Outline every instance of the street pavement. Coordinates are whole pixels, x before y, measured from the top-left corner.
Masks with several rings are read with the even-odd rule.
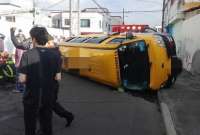
[[[61,86],[59,96],[59,101],[65,108],[74,113],[75,119],[72,124],[71,127],[65,128],[65,120],[54,115],[53,120],[54,131],[54,135],[165,135],[165,131],[163,122],[159,107],[155,99],[152,100],[153,97],[149,97],[148,95],[135,93],[134,92],[131,94],[119,92],[109,87],[96,83],[93,81],[75,76],[65,73],[63,80],[61,82]],[[21,94],[11,92],[12,87],[10,88],[0,88],[0,135],[23,135],[24,131],[23,118],[23,110],[21,102]]]
[[[160,99],[160,101],[164,103],[168,106],[172,121],[177,135],[200,135],[200,76],[198,75],[193,75],[188,72],[184,71],[178,78],[175,85],[170,89],[165,89],[161,90],[159,95]],[[167,119],[169,119],[169,117],[168,116],[164,116],[164,117],[168,117]],[[168,127],[170,126],[168,122]]]

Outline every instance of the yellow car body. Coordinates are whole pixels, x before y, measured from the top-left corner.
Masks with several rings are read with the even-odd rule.
[[[118,88],[119,87],[123,87],[132,90],[144,90],[148,89],[153,90],[158,90],[165,85],[170,78],[172,73],[171,60],[167,53],[166,48],[162,40],[159,41],[158,35],[150,34],[137,34],[131,39],[126,39],[126,36],[122,35],[117,35],[105,36],[101,42],[97,43],[83,42],[79,43],[65,42],[61,43],[59,46],[63,59],[63,63],[62,68],[68,71],[76,71],[77,74],[107,85]],[[117,40],[121,42],[113,42]],[[122,38],[122,42],[120,41]]]

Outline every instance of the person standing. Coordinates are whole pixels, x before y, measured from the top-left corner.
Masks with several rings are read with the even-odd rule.
[[[57,99],[58,99],[59,86],[59,82],[56,80],[54,81],[55,97],[55,101],[53,107],[53,111],[59,116],[66,119],[67,122],[65,126],[68,127],[69,127],[74,119],[74,115],[70,112],[65,109],[58,101]],[[23,42],[18,42],[18,39],[17,41],[15,34],[14,36],[15,30],[15,28],[11,28],[10,31],[11,35],[11,39],[14,45],[17,49],[27,50],[31,49],[32,45],[31,47],[32,42],[29,40],[27,40]],[[53,38],[46,30],[46,33],[48,41],[45,46],[45,47],[49,48],[54,52],[57,57],[61,57],[61,55],[58,47],[56,43],[54,43]],[[61,71],[61,67],[62,61],[59,61],[60,65],[60,73]]]
[[[32,39],[33,48],[24,53],[21,60],[19,68],[19,81],[26,84],[26,87],[23,98],[24,112],[25,135],[35,135],[36,131],[36,127],[37,115],[39,118],[40,128],[42,135],[52,135],[52,110],[54,103],[55,99],[54,82],[61,80],[60,65],[59,61],[61,61],[59,57],[50,49],[45,47],[45,45],[48,41],[46,34],[46,30],[44,27],[40,27],[34,26],[30,31],[30,35]]]
[[[23,92],[25,88],[25,86],[21,83],[18,81],[18,75],[19,77],[18,71],[19,65],[23,54],[25,50],[21,48],[23,47],[22,45],[20,49],[20,47],[16,47],[16,42],[19,43],[23,43],[26,39],[24,34],[23,34],[21,29],[19,29],[18,33],[15,37],[14,33],[15,31],[13,27],[10,32],[11,34],[11,39],[13,43],[16,48],[15,53],[15,60],[16,76],[16,88],[12,91],[15,92]]]
[[[74,119],[74,115],[70,112],[65,109],[58,101],[57,98],[58,100],[59,84],[59,83],[56,79],[54,83],[55,97],[55,101],[53,107],[53,111],[59,116],[66,119],[67,122],[65,126],[68,127],[69,127]],[[52,50],[55,54],[56,55],[61,58],[61,53],[60,53],[58,45],[55,42],[54,44],[53,38],[47,31],[48,43],[46,45],[47,48],[51,48]],[[60,72],[61,72],[62,59],[60,59],[61,61],[59,61],[60,65]]]

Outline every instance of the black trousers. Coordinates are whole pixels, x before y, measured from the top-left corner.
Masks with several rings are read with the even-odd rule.
[[[52,108],[55,113],[59,116],[64,118],[68,118],[71,117],[72,113],[68,111],[62,106],[61,106],[59,102],[56,101],[53,106],[53,108]]]
[[[24,103],[24,115],[25,131],[25,135],[35,135],[36,129],[37,119],[39,118],[40,127],[40,131],[44,134],[42,135],[52,135],[52,111],[53,111],[58,115],[61,117],[68,118],[72,117],[72,113],[68,111],[57,102],[57,98],[59,86],[60,85],[56,85],[55,90],[54,96],[55,96],[51,105],[43,105],[39,108],[37,104],[28,104],[25,100]]]
[[[68,118],[71,117],[72,113],[68,111],[62,106],[61,105],[57,100],[58,98],[59,87],[59,83],[57,82],[55,86],[55,101],[53,105],[53,108],[52,108],[55,113],[59,116],[64,118]]]
[[[48,105],[44,105],[39,108],[38,109],[38,105],[34,105],[26,104],[24,102],[24,114],[25,130],[25,135],[35,135],[36,131],[36,126],[37,120],[39,117],[40,129],[42,131],[43,135],[52,135],[52,107]]]

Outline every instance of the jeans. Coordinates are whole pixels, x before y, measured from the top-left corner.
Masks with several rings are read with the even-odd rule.
[[[16,90],[20,92],[24,92],[25,88],[25,85],[24,84],[19,82],[19,75],[18,68],[16,68]]]

